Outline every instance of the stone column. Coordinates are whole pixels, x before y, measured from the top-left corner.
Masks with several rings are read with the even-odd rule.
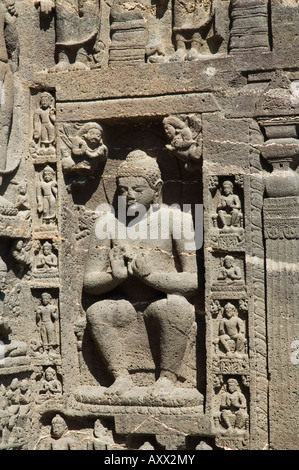
[[[294,138],[277,138],[279,133],[275,132],[275,138],[267,141],[262,152],[264,156],[273,167],[273,171],[267,175],[265,180],[267,197],[264,201],[264,232],[266,247],[267,328],[268,332],[269,401],[270,448],[283,450],[288,449],[299,449],[298,433],[299,413],[299,366],[294,349],[299,342],[299,203],[299,175],[294,170],[295,161],[299,154],[299,141]]]

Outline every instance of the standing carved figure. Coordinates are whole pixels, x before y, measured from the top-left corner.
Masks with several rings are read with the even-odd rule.
[[[34,3],[40,4],[40,12],[42,16],[49,16],[54,8],[56,13],[55,17],[56,23],[56,51],[58,59],[58,64],[48,71],[64,71],[68,69],[78,70],[87,69],[86,60],[87,51],[86,48],[90,42],[94,41],[98,33],[100,24],[99,13],[99,0],[39,0]]]
[[[50,154],[55,151],[54,147],[55,137],[55,114],[54,99],[50,93],[45,92],[41,94],[40,101],[40,105],[38,109],[34,112],[33,121],[33,137],[36,149],[36,151],[39,155]]]
[[[12,171],[6,169],[7,165],[7,150],[12,123],[14,99],[14,88],[13,73],[17,70],[18,64],[18,57],[19,47],[16,29],[16,20],[17,14],[15,8],[14,0],[5,0],[0,2],[0,88],[1,92],[0,109],[0,187],[2,182],[1,176]]]
[[[57,330],[56,325],[58,321],[58,309],[53,303],[51,294],[45,291],[41,296],[41,305],[37,308],[36,313],[36,321],[38,326],[40,330],[40,334],[43,347],[44,351],[48,352],[53,350],[58,344],[57,339]]]
[[[46,166],[43,171],[41,175],[41,179],[37,186],[37,208],[38,212],[42,217],[42,221],[47,224],[54,223],[56,220],[56,202],[58,189],[57,182],[55,178],[55,171],[50,166]]]
[[[200,54],[209,53],[209,49],[206,45],[207,39],[213,36],[217,33],[215,26],[215,16],[218,5],[218,0],[199,0],[195,1],[185,0],[174,0],[173,9],[173,29],[175,45],[175,54],[169,59],[172,61],[188,60],[190,61],[199,59]]]

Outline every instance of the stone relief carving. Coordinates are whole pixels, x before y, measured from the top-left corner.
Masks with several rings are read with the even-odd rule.
[[[31,146],[31,153],[33,158],[44,157],[55,157],[56,150],[55,149],[55,104],[53,96],[48,92],[42,92],[39,97],[39,107],[34,111],[33,118],[33,140]]]
[[[38,182],[36,191],[37,205],[37,211],[40,217],[41,221],[41,226],[46,228],[55,227],[57,219],[57,201],[58,187],[56,179],[55,170],[51,166],[47,165],[40,174],[39,182]]]
[[[161,394],[167,397],[179,386],[180,370],[186,349],[190,332],[194,323],[194,307],[187,299],[196,293],[198,283],[195,252],[185,247],[184,240],[174,241],[180,245],[178,262],[184,269],[178,272],[172,260],[173,252],[171,236],[155,239],[154,243],[147,239],[122,240],[117,234],[106,240],[97,240],[92,237],[84,281],[85,291],[94,296],[112,292],[104,300],[96,301],[87,311],[87,323],[98,351],[103,355],[108,369],[114,381],[110,387],[104,391],[104,396],[126,394],[136,386],[129,374],[128,347],[126,343],[136,327],[144,331],[144,348],[149,349],[149,342],[153,341],[153,337],[147,338],[145,323],[149,329],[156,325],[160,336],[159,357],[155,351],[156,372],[159,378],[146,393],[150,395]],[[181,214],[172,213],[167,207],[162,207],[158,210],[152,210],[150,206],[158,201],[162,183],[160,170],[155,160],[142,151],[137,150],[128,154],[126,159],[120,166],[117,173],[117,181],[118,189],[127,209],[135,210],[142,203],[147,210],[144,221],[161,229],[161,217],[168,217],[172,219]],[[109,213],[107,223],[112,226],[122,220],[109,219]],[[96,222],[95,231],[100,230],[100,225],[104,222],[101,218]],[[114,297],[118,286],[123,286],[120,291],[122,296]],[[160,267],[159,272],[152,268],[157,262]],[[179,313],[183,308],[185,313],[182,319]],[[110,331],[109,335],[103,335],[102,331]],[[142,369],[150,366],[139,364]],[[176,344],[171,340],[176,335]],[[113,335],[114,341],[107,341]],[[132,304],[132,294],[136,300]],[[96,246],[100,246],[101,250],[96,250]],[[116,314],[120,319],[115,321]],[[131,349],[134,336],[130,343]],[[112,249],[108,251],[110,244]],[[166,283],[162,281],[167,278]]]
[[[202,129],[200,116],[190,116],[186,117],[176,116],[169,116],[163,119],[163,123],[168,143],[167,143],[166,148],[185,164],[185,168],[190,171],[200,169],[202,153],[202,142],[201,131]]]
[[[213,213],[211,219],[212,219],[213,233],[212,237],[213,245],[218,248],[227,251],[238,250],[242,250],[244,246],[245,238],[243,218],[242,203],[241,198],[236,191],[235,186],[242,187],[242,175],[237,175],[235,178],[235,184],[229,179],[224,179],[220,185],[219,178],[210,181],[210,188],[212,195],[212,209]]]
[[[96,177],[100,169],[100,164],[106,162],[108,153],[107,147],[103,141],[103,130],[100,124],[91,121],[90,123],[84,124],[73,138],[70,137],[68,129],[64,126],[64,128],[60,135],[65,147],[61,149],[62,155],[62,165],[64,173],[70,177],[72,181],[72,185],[78,185],[80,186],[85,185],[89,177]]]
[[[39,5],[41,17],[49,16],[55,9],[55,20],[57,64],[48,70],[50,72],[59,72],[69,70],[84,70],[88,68],[88,63],[87,56],[90,45],[95,39],[97,35],[99,27],[99,4],[98,0],[91,0],[87,2],[72,0],[39,0],[34,3]]]
[[[237,378],[229,378],[225,387],[221,393],[220,410],[219,416],[215,419],[219,420],[221,428],[221,432],[225,434],[239,435],[246,434],[248,427],[248,421],[247,404],[245,396],[241,391]]]
[[[34,265],[33,276],[41,278],[54,278],[58,276],[58,258],[54,251],[57,251],[57,244],[46,240],[44,243],[37,242],[35,249],[36,256]]]
[[[59,315],[57,306],[54,303],[51,294],[48,292],[43,292],[41,295],[40,304],[36,311],[36,323],[39,330],[42,348],[43,352],[51,354],[57,354],[57,349],[59,345],[58,336],[58,325]]]
[[[298,369],[296,361],[298,288],[298,119],[299,113],[296,26],[299,20],[297,1],[277,2],[270,0],[212,0],[157,2],[78,0],[41,0],[31,3],[20,0],[3,0],[0,4],[0,396],[0,450],[141,450],[298,449]],[[203,236],[198,238],[199,227],[203,226]]]

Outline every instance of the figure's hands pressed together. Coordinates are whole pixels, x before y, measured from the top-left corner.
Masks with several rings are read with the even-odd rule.
[[[110,255],[110,262],[112,270],[112,275],[114,279],[119,280],[125,280],[128,276],[128,269],[125,262],[125,252],[124,248],[122,248],[115,246],[110,252],[109,257]]]
[[[128,265],[128,271],[130,275],[140,278],[142,278],[146,277],[151,274],[152,270],[151,267],[151,263],[149,259],[149,256],[143,252],[142,253],[137,255],[133,259]]]

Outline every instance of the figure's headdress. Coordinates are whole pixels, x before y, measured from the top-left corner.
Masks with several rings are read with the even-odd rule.
[[[132,176],[137,177],[141,177],[145,178],[151,187],[155,189],[158,182],[162,182],[160,169],[155,159],[149,156],[143,151],[139,150],[136,150],[131,152],[127,155],[126,160],[122,163],[120,165],[117,172],[117,180],[121,177],[128,177]]]

